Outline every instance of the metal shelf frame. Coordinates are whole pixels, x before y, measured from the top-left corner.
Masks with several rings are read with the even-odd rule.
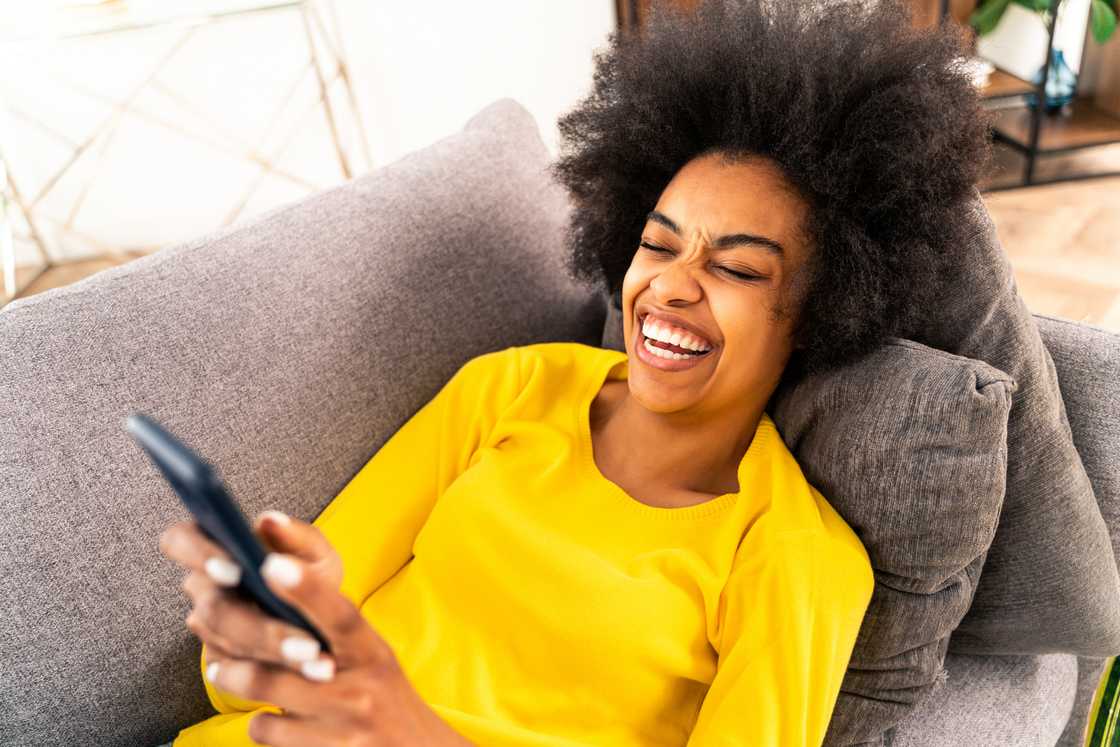
[[[1058,16],[1062,0],[1054,0],[1047,32],[1048,41],[1041,79],[1034,87],[1034,93],[1014,93],[986,96],[985,100],[1016,98],[1022,99],[1021,106],[1027,106],[1027,100],[1033,96],[1036,105],[1031,109],[1029,133],[1026,144],[994,128],[992,133],[993,139],[1006,144],[1024,155],[1025,163],[1021,182],[988,187],[984,191],[988,192],[1057,183],[1115,176],[1120,176],[1120,171],[1088,173],[1041,179],[1035,178],[1035,169],[1038,158],[1042,156],[1060,155],[1079,150],[1120,142],[1120,135],[1111,139],[1059,148],[1041,149],[1039,143],[1041,130],[1044,126],[1043,117],[1050,116],[1045,111],[1046,90],[1053,56],[1053,45]],[[949,15],[949,0],[941,0],[939,22],[943,24]]]

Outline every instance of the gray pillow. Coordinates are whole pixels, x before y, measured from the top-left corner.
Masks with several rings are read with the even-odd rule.
[[[555,339],[598,343],[604,314],[597,297],[567,280],[561,262],[568,196],[544,171],[550,157],[532,117],[518,102],[503,98],[476,114],[462,130],[365,176],[239,224],[12,304],[0,312],[0,621],[0,745],[89,745],[129,747],[159,744],[214,713],[205,695],[199,668],[200,643],[183,624],[190,602],[178,587],[185,572],[158,553],[157,539],[166,526],[189,515],[122,424],[128,412],[148,412],[215,465],[248,515],[273,507],[311,521],[404,421],[432,397],[463,362],[488,351]]]
[[[979,192],[975,192],[968,211],[960,217],[972,225],[974,240],[966,244],[963,264],[969,271],[954,296],[930,311],[921,328],[902,335],[929,346],[985,362],[1007,373],[1019,386],[1009,414],[1006,494],[999,522],[972,605],[951,638],[949,649],[955,653],[984,654],[1037,654],[1061,651],[1091,657],[1115,655],[1120,649],[1120,575],[1107,525],[1072,435],[1053,360],[1040,335],[1037,323],[1017,292],[1013,270]]]
[[[979,360],[955,355],[896,337],[869,356],[853,364],[776,391],[769,405],[772,417],[806,475],[858,534],[869,552],[877,584],[845,676],[824,745],[838,747],[876,741],[898,724],[945,679],[944,662],[951,635],[970,607],[995,533],[1005,496],[1007,425],[1016,384],[1007,374]]]
[[[867,357],[830,373],[807,378],[796,386],[780,385],[767,408],[804,473],[859,536],[870,556],[877,584],[859,634],[824,744],[839,746],[878,741],[944,679],[943,665],[951,633],[968,610],[997,525],[1005,489],[1007,419],[1016,385],[1009,376],[985,363],[937,350],[909,340],[895,338]],[[605,324],[603,346],[624,351],[621,312],[611,303]]]

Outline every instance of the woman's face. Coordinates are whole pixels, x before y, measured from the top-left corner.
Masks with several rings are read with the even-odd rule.
[[[792,314],[774,314],[775,310],[796,292],[792,286],[810,251],[800,233],[810,209],[788,183],[774,162],[761,157],[735,163],[724,162],[717,154],[707,154],[687,162],[666,187],[648,218],[622,287],[622,303],[629,367],[629,391],[649,410],[660,412],[690,411],[699,418],[731,408],[741,410],[755,403],[760,411],[780,379],[791,352]],[[668,312],[701,333],[701,347],[711,346],[710,353],[683,362],[664,361],[640,349],[646,344],[641,322],[649,313],[648,323]],[[679,369],[658,368],[651,359]]]

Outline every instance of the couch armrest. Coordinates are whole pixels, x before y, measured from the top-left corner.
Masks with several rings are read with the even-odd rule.
[[[891,732],[885,743],[893,747],[1004,747],[1008,745],[1054,747],[1062,733],[1071,714],[1077,690],[1077,660],[1074,655],[1061,653],[1015,656],[949,654],[944,661],[948,679],[918,704],[908,718]]]

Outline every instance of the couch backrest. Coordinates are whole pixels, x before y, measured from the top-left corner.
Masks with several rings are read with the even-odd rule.
[[[1093,487],[1102,514],[1109,529],[1115,554],[1120,564],[1120,335],[1099,327],[1040,314],[1033,314],[1044,342],[1053,360],[1074,442]]]
[[[157,551],[161,531],[190,515],[123,425],[128,413],[147,413],[212,463],[250,518],[268,507],[312,520],[407,418],[435,395],[463,362],[492,349],[552,340],[599,342],[605,310],[592,293],[568,280],[561,266],[567,195],[543,173],[549,157],[532,116],[515,101],[504,98],[475,115],[463,130],[365,176],[229,228],[12,304],[0,311],[0,634],[0,745],[93,744],[109,747],[159,744],[212,714],[199,674],[199,642],[184,625],[190,601],[178,586],[186,573]]]

